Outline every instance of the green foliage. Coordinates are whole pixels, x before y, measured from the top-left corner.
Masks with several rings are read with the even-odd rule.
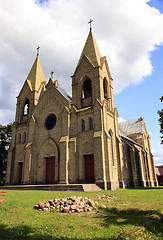
[[[12,123],[8,124],[6,126],[0,125],[0,185],[3,184],[4,184],[5,179],[5,175],[7,160],[8,153],[9,147],[11,140],[12,127]]]
[[[158,110],[159,117],[158,121],[160,122],[160,126],[161,140],[161,144],[163,144],[163,109],[159,110],[161,111]],[[161,102],[163,101],[163,96],[160,98]]]
[[[163,187],[158,188],[123,189],[121,189],[114,191],[86,192],[66,192],[44,191],[23,191],[7,190],[6,199],[0,206],[0,239],[33,240],[47,239],[51,240],[56,239],[72,240],[79,239],[92,239],[96,240],[101,239],[139,239],[143,240],[148,239],[163,239],[163,226],[161,217],[163,209]],[[97,196],[105,195],[118,198],[114,201],[98,200],[99,205],[94,212],[67,214],[56,212],[44,212],[36,210],[32,207],[40,201],[44,202],[50,200],[50,199],[77,196],[88,197],[95,201]],[[107,209],[101,210],[99,206],[103,204],[107,205]]]

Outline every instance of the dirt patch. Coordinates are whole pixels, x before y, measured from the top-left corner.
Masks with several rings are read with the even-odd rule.
[[[88,222],[90,223],[86,223],[89,225],[101,227],[106,227],[108,225],[104,224],[95,222]]]

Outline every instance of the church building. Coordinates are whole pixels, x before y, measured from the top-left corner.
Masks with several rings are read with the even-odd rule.
[[[101,56],[91,28],[90,29],[87,39],[72,78],[72,96],[60,87],[58,81],[53,79],[53,75],[47,83],[45,78],[38,54],[19,94],[17,98],[16,115],[12,130],[12,140],[8,156],[6,178],[6,185],[33,184],[71,184],[94,183],[103,189],[109,189],[124,188],[144,186],[157,186],[157,182],[153,155],[151,154],[150,138],[143,117],[134,120],[122,122],[118,124],[118,114],[117,110],[114,106],[113,89],[113,82],[106,58]]]

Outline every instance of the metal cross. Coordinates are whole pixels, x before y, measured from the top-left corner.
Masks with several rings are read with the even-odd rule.
[[[51,78],[53,78],[54,71],[52,70],[50,74],[51,74]]]
[[[39,51],[40,47],[38,45],[37,50],[37,56],[39,56]]]
[[[91,24],[93,21],[94,20],[89,19],[91,20],[87,23],[90,24],[90,29],[92,29]]]

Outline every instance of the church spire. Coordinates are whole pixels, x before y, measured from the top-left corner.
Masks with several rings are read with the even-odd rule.
[[[39,90],[42,83],[46,83],[46,81],[43,71],[40,61],[38,51],[39,50],[37,47],[37,55],[34,63],[29,73],[27,78],[27,82],[28,82],[32,90],[33,91],[37,91]]]
[[[101,55],[97,45],[96,41],[92,32],[91,23],[92,19],[89,23],[90,23],[90,30],[84,47],[78,63],[77,66],[77,67],[79,66],[84,55],[87,56],[87,57],[95,67],[98,66],[100,66],[100,61]]]

